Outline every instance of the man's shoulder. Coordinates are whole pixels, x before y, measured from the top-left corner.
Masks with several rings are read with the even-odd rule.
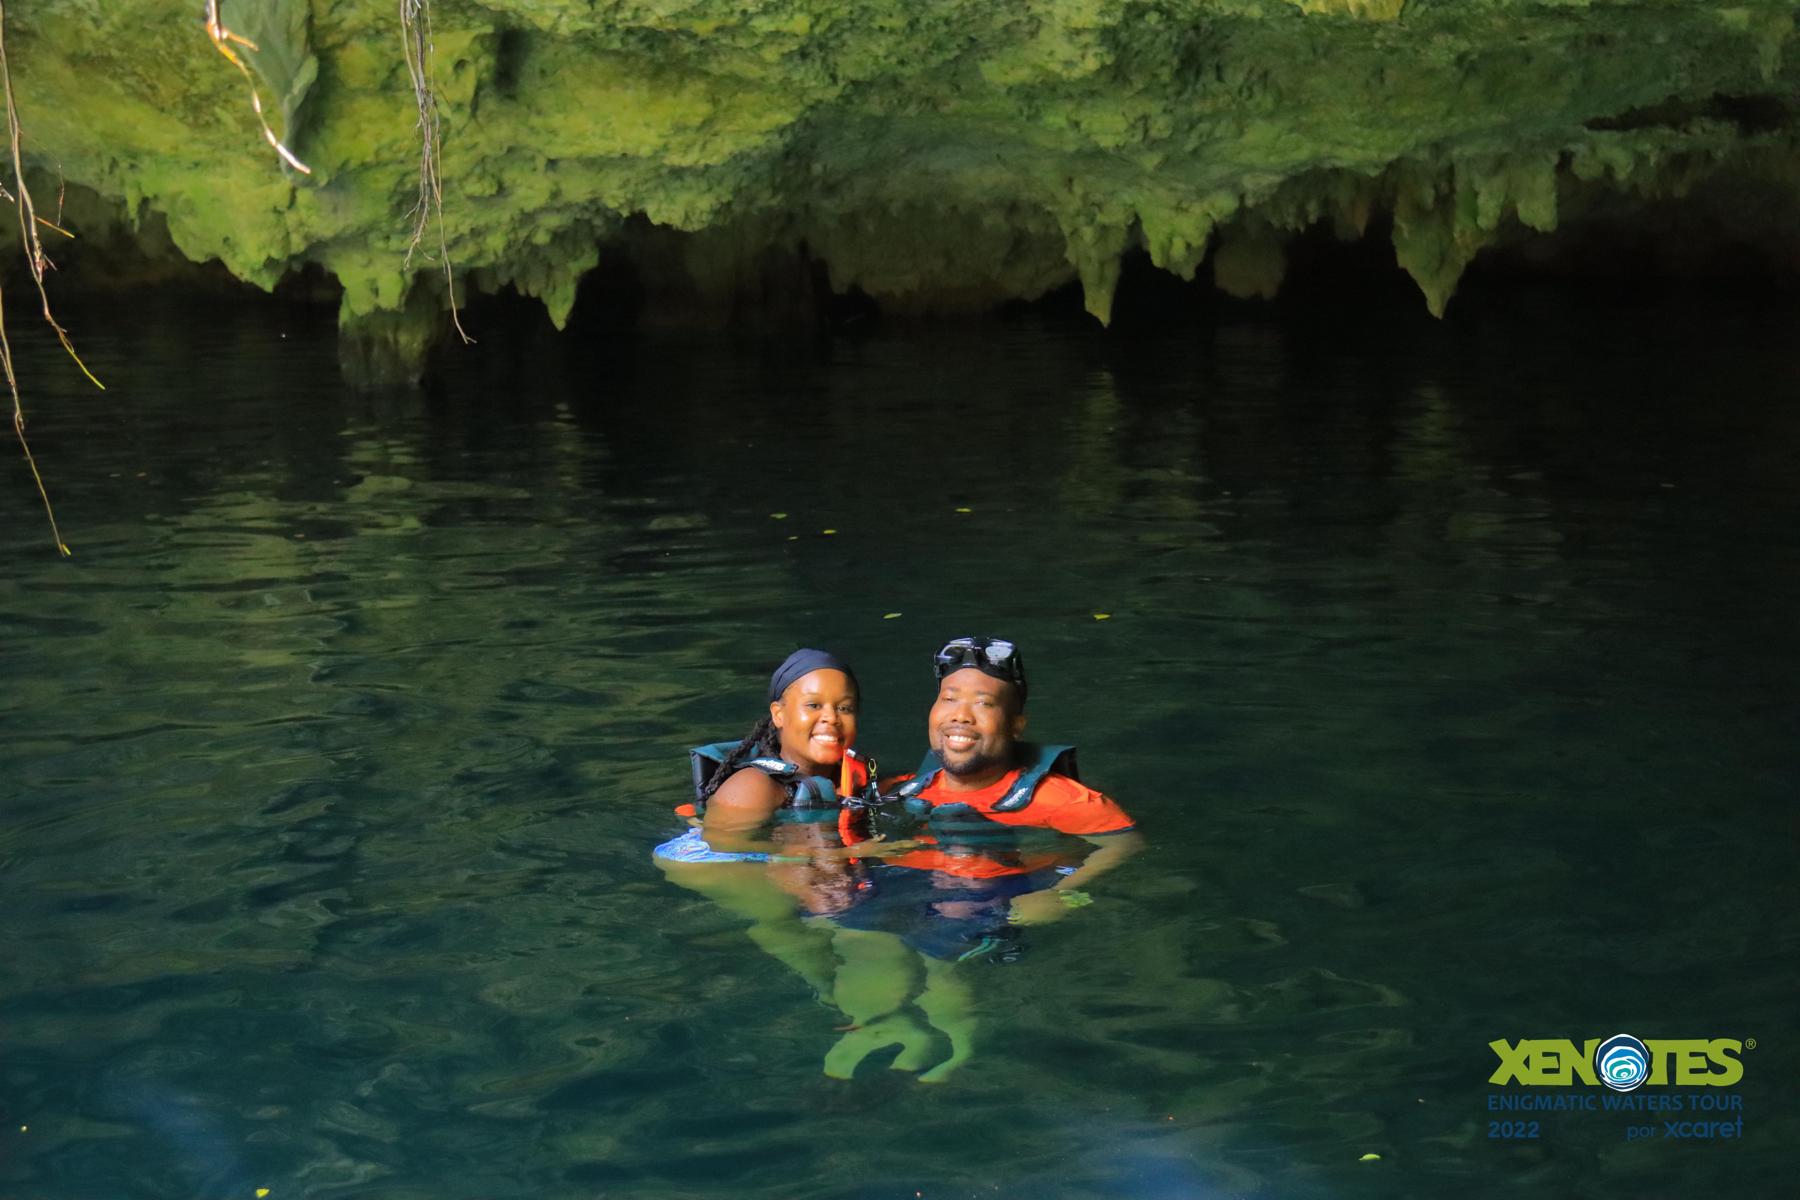
[[[1065,832],[1087,835],[1128,832],[1135,827],[1132,818],[1111,798],[1067,775],[1051,772],[1040,781],[1030,805],[1021,811],[1021,816],[1030,816],[1035,810],[1034,823],[1048,824]]]
[[[1058,772],[1049,772],[1043,776],[1037,786],[1035,799],[1052,798],[1067,802],[1073,802],[1091,798],[1105,798],[1101,792],[1084,784],[1074,777]]]

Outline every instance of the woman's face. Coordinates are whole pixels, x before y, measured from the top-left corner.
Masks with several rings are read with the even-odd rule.
[[[779,734],[782,756],[812,774],[820,774],[840,763],[846,750],[855,742],[857,695],[846,673],[824,667],[804,675],[789,686],[779,700],[770,705],[772,721]]]

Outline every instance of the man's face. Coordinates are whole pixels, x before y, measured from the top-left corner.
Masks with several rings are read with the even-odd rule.
[[[949,775],[961,779],[1009,770],[1013,764],[1015,742],[1024,730],[1025,716],[1018,711],[1019,695],[1011,683],[965,667],[944,677],[928,717],[928,742]]]

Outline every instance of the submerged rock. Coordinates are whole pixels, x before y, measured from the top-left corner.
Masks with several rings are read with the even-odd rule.
[[[74,186],[88,272],[147,278],[205,262],[260,288],[325,272],[336,285],[346,368],[363,380],[415,376],[431,343],[450,335],[450,298],[510,289],[538,300],[560,329],[590,273],[631,272],[649,301],[716,318],[774,299],[797,310],[856,289],[894,312],[961,313],[1080,281],[1090,313],[1109,321],[1122,256],[1135,251],[1182,279],[1210,263],[1215,285],[1236,296],[1274,296],[1293,236],[1321,223],[1347,238],[1390,229],[1396,260],[1441,315],[1468,264],[1486,249],[1580,224],[1668,226],[1658,204],[1683,200],[1715,234],[1767,246],[1790,271],[1796,251],[1794,4],[1545,0],[935,0],[221,0],[221,20],[250,41],[245,78],[209,42],[193,0],[47,0],[5,10],[27,174],[43,209],[62,183]],[[421,106],[408,67],[401,12],[428,23],[426,73],[437,116],[442,212],[420,231]],[[311,173],[283,164],[258,129],[250,78],[272,132]]]

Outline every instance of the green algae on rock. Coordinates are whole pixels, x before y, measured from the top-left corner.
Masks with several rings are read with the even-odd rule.
[[[442,121],[443,243],[465,286],[537,297],[560,327],[583,278],[623,253],[659,292],[727,307],[769,256],[809,255],[838,292],[854,287],[895,311],[961,312],[1079,282],[1094,317],[1108,321],[1123,254],[1142,250],[1158,268],[1188,279],[1210,258],[1214,284],[1237,296],[1273,296],[1285,273],[1286,241],[1318,224],[1357,237],[1378,217],[1432,312],[1443,313],[1466,266],[1486,249],[1581,222],[1620,220],[1673,198],[1706,194],[1710,215],[1733,227],[1730,199],[1707,180],[1733,180],[1795,217],[1795,3],[1755,0],[1725,8],[1687,0],[1158,0],[433,0],[432,80]],[[418,116],[392,0],[223,0],[224,19],[259,43],[250,60],[278,131],[314,174],[284,172],[262,144],[239,77],[210,50],[191,2],[48,0],[9,15],[13,67],[30,168],[91,190],[125,229],[263,289],[310,267],[336,279],[346,364],[358,378],[415,375],[430,344],[448,330],[449,293],[438,264],[407,259],[419,167]],[[1764,206],[1741,214],[1746,236],[1794,239]]]

